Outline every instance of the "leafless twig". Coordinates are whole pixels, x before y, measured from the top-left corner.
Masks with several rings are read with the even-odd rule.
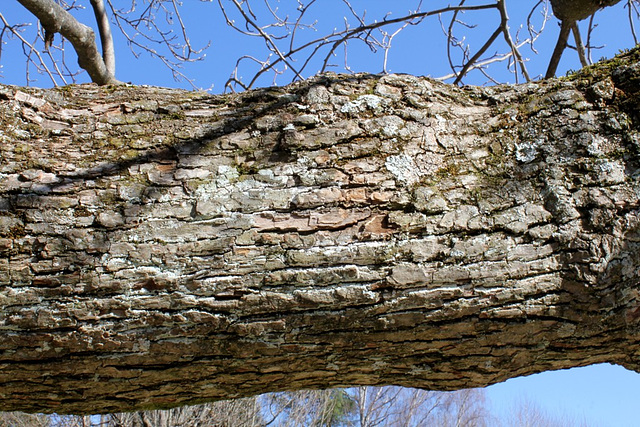
[[[32,64],[39,70],[47,74],[53,84],[57,86],[57,82],[53,72],[49,68],[46,63],[39,50],[34,47],[33,44],[26,40],[21,33],[23,29],[30,24],[24,24],[10,25],[3,15],[0,12],[0,19],[4,25],[0,37],[0,55],[2,51],[2,44],[4,35],[8,32],[10,34],[21,42],[23,51],[27,60],[27,65]],[[28,74],[28,67],[27,70],[27,81],[30,81]],[[37,58],[37,62],[33,59],[33,55]]]
[[[95,36],[92,29],[76,20],[68,11],[56,3],[49,0],[18,0],[20,3],[39,19],[46,31],[52,34],[59,33],[68,40],[70,41],[78,55],[78,62],[81,67],[86,70],[94,81],[100,84],[118,83],[114,75],[109,72],[99,52],[95,43]]]
[[[628,0],[625,6],[628,10],[628,18],[631,31],[634,42],[634,44],[638,45],[638,38],[636,33],[635,26],[634,13],[636,18],[640,17],[640,13],[637,6],[638,2],[637,0]]]
[[[180,70],[184,63],[200,61],[206,56],[202,53],[209,47],[209,44],[199,49],[194,48],[187,34],[187,29],[180,12],[179,2],[175,0],[149,0],[147,6],[138,11],[136,2],[132,2],[130,10],[115,7],[112,0],[107,0],[115,25],[125,37],[134,56],[139,57],[143,52],[159,60],[172,72],[174,79],[178,80],[182,79],[190,83],[194,89],[198,89],[193,80]],[[164,21],[171,25],[176,19],[180,34],[180,36],[176,35],[172,29],[165,29],[161,24],[158,14],[164,15]]]
[[[100,36],[102,49],[102,54],[105,65],[108,71],[115,76],[115,52],[109,19],[104,4],[103,0],[90,0],[94,13]]]
[[[287,2],[272,0],[216,0],[225,23],[241,34],[261,41],[262,52],[242,52],[225,86],[226,90],[245,90],[265,83],[278,84],[285,77],[293,82],[335,68],[352,72],[352,52],[364,46],[381,60],[381,72],[389,72],[391,46],[412,27],[426,27],[440,23],[444,36],[439,40],[425,40],[424,45],[445,47],[452,74],[443,77],[459,85],[474,69],[492,83],[495,79],[487,66],[497,62],[504,62],[516,81],[532,80],[527,68],[527,60],[521,49],[526,45],[536,54],[535,42],[545,28],[551,4],[556,16],[562,22],[560,35],[547,70],[547,76],[554,76],[563,51],[568,47],[569,34],[573,32],[576,50],[583,65],[591,61],[592,42],[591,33],[596,26],[593,15],[598,9],[614,5],[623,0],[602,0],[587,3],[579,8],[573,7],[574,2],[559,0],[537,0],[525,20],[512,31],[506,0],[458,0],[453,4],[440,0],[413,0],[414,8],[396,15],[397,5],[378,12],[378,16],[372,16],[365,7],[375,10],[379,5],[362,6],[351,0],[299,0]],[[82,8],[86,0],[17,0],[38,17],[43,31],[30,44],[21,32],[28,27],[4,24],[0,38],[20,39],[27,59],[27,79],[31,65],[55,82],[75,81],[76,75],[65,63],[65,40],[71,43],[79,58],[80,66],[88,71],[92,80],[102,84],[115,82],[115,54],[111,26],[122,33],[134,56],[149,55],[158,60],[170,70],[176,80],[186,80],[196,89],[195,84],[183,70],[183,64],[203,60],[206,47],[196,50],[189,38],[180,0],[131,0],[126,8],[113,0],[90,0],[100,35],[102,50],[100,55],[92,30],[80,23],[68,12]],[[342,22],[336,25],[318,21],[313,12],[325,7],[334,7]],[[638,9],[639,0],[625,0],[633,39],[637,42],[635,23],[640,17]],[[582,41],[577,22],[590,16],[591,20],[585,45]],[[52,36],[57,33],[63,34],[62,42],[55,44]]]

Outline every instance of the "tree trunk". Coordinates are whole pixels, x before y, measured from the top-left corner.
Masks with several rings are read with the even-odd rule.
[[[92,413],[172,406],[288,389],[391,384],[441,390],[477,387],[536,372],[610,361],[640,371],[639,188],[640,137],[637,112],[640,83],[639,51],[633,51],[606,64],[598,64],[571,78],[514,86],[459,88],[412,76],[325,75],[294,85],[223,96],[147,87],[73,86],[49,90],[1,87],[0,242],[0,405],[3,410]]]

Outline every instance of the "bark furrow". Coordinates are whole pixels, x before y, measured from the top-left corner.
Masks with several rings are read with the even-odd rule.
[[[76,86],[47,91],[1,86],[0,241],[0,404],[4,410],[92,413],[178,405],[286,389],[372,384],[393,384],[444,390],[486,385],[520,375],[600,362],[617,363],[638,371],[639,346],[638,229],[639,212],[637,99],[640,77],[637,51],[570,78],[516,86],[460,89],[413,76],[325,75],[292,86],[217,96],[157,88]]]

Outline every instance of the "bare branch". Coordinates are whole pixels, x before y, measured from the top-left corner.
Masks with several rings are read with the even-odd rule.
[[[589,62],[586,57],[585,50],[581,37],[577,24],[576,22],[571,26],[571,30],[573,34],[576,46],[576,49],[578,53],[581,64],[583,67],[589,65]]]
[[[27,24],[13,25],[12,27],[6,20],[4,16],[0,13],[0,19],[3,23],[4,27],[0,36],[0,52],[1,54],[2,41],[5,31],[8,31],[22,43],[23,51],[27,60],[27,81],[29,81],[28,65],[32,64],[39,70],[41,70],[49,76],[53,84],[57,86],[57,82],[52,71],[47,66],[39,51],[28,41],[24,38],[20,32]],[[33,54],[38,58],[38,62],[31,59]],[[64,80],[64,79],[60,74],[60,77]]]
[[[508,23],[509,23],[509,19],[506,8],[506,4],[505,0],[498,0],[497,5],[500,12],[501,20],[500,26],[505,40],[507,44],[513,53],[514,59],[516,63],[520,66],[522,75],[524,76],[527,82],[531,81],[523,59],[518,49],[511,36]],[[517,78],[517,71],[516,76]]]
[[[102,49],[102,54],[107,70],[113,75],[115,75],[115,54],[112,34],[108,16],[105,9],[103,0],[90,0],[96,19],[101,41]]]
[[[480,58],[493,43],[502,32],[502,28],[499,26],[475,55],[468,60],[465,64],[462,69],[458,74],[457,78],[455,79],[454,84],[458,84],[470,69],[473,64]]]
[[[546,74],[545,73],[545,78],[551,78],[555,76],[562,54],[566,47],[569,35],[574,24],[573,22],[562,21],[561,24],[560,33],[554,50],[549,63]]]
[[[430,10],[422,10],[424,0],[413,0],[415,8],[397,15],[397,7],[389,6],[378,19],[372,19],[363,6],[350,0],[277,2],[273,0],[217,0],[217,5],[227,24],[243,35],[258,39],[264,43],[262,52],[244,52],[240,54],[234,70],[225,85],[226,90],[249,89],[259,84],[280,84],[282,77],[295,81],[336,68],[344,72],[360,71],[352,63],[352,49],[365,45],[381,62],[381,71],[386,73],[394,65],[390,62],[391,45],[400,33],[412,26],[436,24],[439,19],[444,33],[443,41],[453,77],[446,75],[458,84],[473,71],[486,76],[489,83],[499,80],[490,75],[489,64],[503,61],[516,82],[532,80],[527,68],[528,59],[521,49],[528,46],[537,54],[534,43],[545,28],[551,5],[556,16],[561,21],[575,22],[588,16],[592,18],[586,43],[582,43],[578,25],[570,26],[582,65],[591,62],[591,34],[594,11],[617,4],[622,0],[535,0],[525,21],[512,30],[505,0],[456,0],[452,5],[443,0],[428,2]],[[176,80],[186,79],[193,87],[198,88],[183,70],[183,64],[204,59],[203,49],[194,49],[187,34],[189,22],[183,21],[180,0],[160,0],[130,1],[125,8],[113,0],[91,0],[102,43],[102,61],[108,74],[114,75],[115,59],[110,23],[122,32],[135,57],[146,53],[159,60],[171,71]],[[22,4],[29,5],[39,14],[54,14],[57,19],[42,17],[45,45],[54,47],[53,54],[41,51],[53,76],[58,80],[67,78],[71,74],[59,59],[65,52],[51,43],[51,35],[60,32],[57,13],[65,8],[72,23],[81,25],[68,14],[68,10],[81,8],[81,1],[63,0],[19,0]],[[344,19],[344,24],[319,25],[312,12],[330,4],[337,7],[336,14]],[[564,48],[574,48],[560,38],[547,71],[556,70]],[[632,35],[636,39],[634,24],[638,18],[638,0],[626,0]],[[34,63],[41,72],[46,72],[37,55],[28,48]],[[78,52],[84,67],[91,63],[83,53]],[[98,58],[92,34],[93,58]],[[324,34],[313,36],[324,27]],[[53,4],[58,10],[46,9]],[[429,39],[430,46],[438,42]]]
[[[98,51],[95,40],[95,34],[91,28],[80,23],[68,12],[52,0],[19,0],[17,1],[38,18],[46,30],[55,33],[59,33],[71,42],[77,54],[79,66],[87,71],[93,82],[100,84],[113,84],[118,83],[113,74],[109,72],[106,65]]]
[[[586,2],[582,1],[581,2],[562,0],[551,0],[554,15],[561,21],[561,28],[557,43],[551,58],[545,78],[551,78],[555,75],[561,56],[567,45],[569,33],[573,32],[576,43],[576,48],[583,66],[588,64],[579,32],[577,22],[585,19],[591,17],[590,32],[593,24],[593,16],[598,10],[616,5],[622,0],[603,0]],[[588,41],[587,45],[590,50],[590,42]]]
[[[179,11],[179,3],[175,0],[150,0],[147,6],[136,14],[136,3],[132,1],[130,9],[126,10],[115,7],[112,0],[106,0],[111,11],[115,25],[125,38],[133,54],[137,58],[142,53],[147,53],[152,57],[160,60],[172,73],[175,80],[186,80],[194,89],[198,89],[193,80],[183,73],[182,68],[184,63],[200,61],[206,57],[202,52],[209,47],[209,43],[201,49],[195,49],[192,45],[187,34],[186,26]],[[172,30],[163,29],[157,16],[158,12],[163,13],[166,22],[171,26],[176,16],[180,31],[181,37],[175,35]],[[170,8],[165,7],[165,3],[170,3]],[[164,53],[163,48],[169,52]]]
[[[271,26],[260,26],[255,17],[251,15],[252,23],[250,27],[246,23],[247,12],[241,15],[242,21],[246,26],[242,27],[231,18],[222,1],[218,0],[219,5],[228,25],[245,35],[263,38],[272,56],[261,62],[259,69],[248,83],[242,84],[243,88],[252,88],[259,78],[267,72],[275,72],[280,75],[284,70],[276,71],[278,66],[282,66],[286,69],[292,69],[291,64],[297,55],[306,50],[311,50],[304,57],[304,62],[294,70],[294,80],[302,78],[302,74],[316,56],[326,47],[320,67],[317,71],[324,72],[333,65],[331,61],[335,56],[337,50],[352,40],[359,40],[363,42],[374,51],[378,49],[384,51],[390,41],[388,37],[390,33],[380,30],[385,27],[397,25],[416,25],[425,18],[451,12],[488,10],[496,9],[496,3],[491,3],[466,6],[462,4],[424,11],[417,10],[397,18],[378,20],[367,24],[363,17],[359,17],[348,1],[344,1],[358,21],[358,26],[352,27],[346,23],[344,31],[335,30],[331,33],[306,42],[296,47],[291,42],[288,51],[276,50],[275,37],[265,30]],[[373,36],[373,31],[381,31],[382,39],[378,40]],[[238,81],[231,78],[226,85],[227,89]],[[298,8],[306,13],[307,8]],[[265,39],[264,34],[267,34],[270,39]],[[350,69],[346,63],[344,69]],[[233,72],[236,77],[239,73]],[[253,62],[255,57],[251,56]],[[383,58],[383,69],[385,68]]]
[[[640,15],[636,6],[637,0],[629,0],[625,6],[628,10],[628,18],[631,31],[634,42],[634,44],[638,45],[638,38],[636,33],[634,21],[633,17],[634,11],[637,18]]]

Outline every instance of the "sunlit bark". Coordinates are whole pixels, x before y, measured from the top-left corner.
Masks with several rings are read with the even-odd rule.
[[[391,384],[446,390],[480,386],[540,371],[608,361],[638,370],[638,241],[638,55],[635,51],[569,79],[514,86],[461,89],[410,76],[327,75],[287,87],[252,91],[236,96],[216,96],[157,88],[77,86],[46,91],[3,86],[0,92],[1,144],[0,185],[0,405],[6,410],[91,413],[177,405],[289,389]]]

